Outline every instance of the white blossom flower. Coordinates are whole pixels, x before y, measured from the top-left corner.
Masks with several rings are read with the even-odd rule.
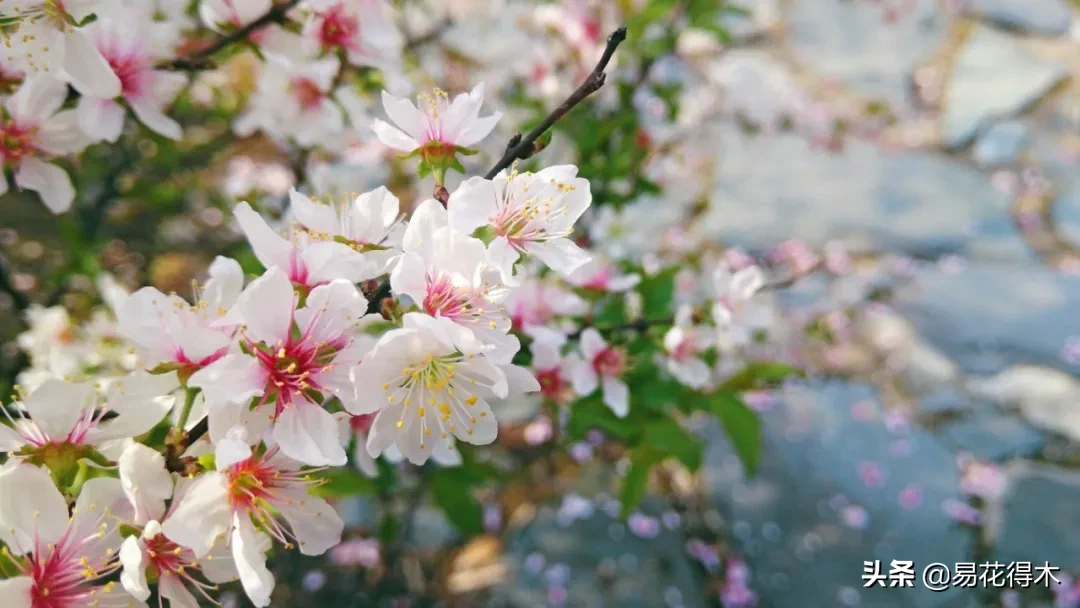
[[[460,149],[467,149],[477,143],[489,134],[501,118],[499,111],[481,119],[479,114],[484,98],[484,86],[481,82],[469,93],[459,94],[451,101],[447,93],[437,88],[431,95],[421,95],[418,100],[419,109],[410,100],[396,97],[382,91],[382,104],[393,125],[379,119],[374,119],[372,127],[377,136],[386,146],[404,152],[412,153],[422,149],[433,164],[443,156],[451,156]]]
[[[767,307],[756,302],[754,296],[765,286],[765,275],[759,266],[749,266],[734,273],[727,264],[719,264],[713,275],[713,283],[716,299],[712,307],[712,315],[718,329],[718,345],[725,350],[747,346],[753,341],[755,331],[769,327],[771,315]]]
[[[5,118],[0,124],[0,156],[3,162],[3,168],[13,170],[17,187],[37,191],[46,206],[54,213],[63,213],[70,208],[74,200],[75,192],[69,176],[61,167],[46,161],[50,158],[79,152],[90,142],[77,126],[76,112],[72,110],[60,110],[67,96],[67,85],[49,75],[42,74],[29,76],[14,94],[4,101]],[[8,182],[0,179],[0,196],[8,191]]]
[[[510,333],[511,321],[499,303],[506,297],[506,288],[498,282],[498,275],[487,271],[487,254],[483,242],[448,228],[446,211],[436,200],[428,199],[414,212],[403,239],[404,253],[391,274],[391,287],[395,293],[407,295],[429,315],[451,321],[481,342],[494,347],[486,355],[495,363],[508,363],[520,347],[518,339]]]
[[[459,440],[478,445],[491,443],[497,435],[497,424],[488,401],[539,390],[539,385],[528,371],[512,365],[495,365],[482,354],[483,346],[462,338],[460,332],[449,328],[453,323],[420,313],[409,313],[404,316],[404,327],[386,332],[357,370],[358,383],[375,391],[370,411],[379,410],[368,437],[367,450],[374,458],[395,443],[403,455],[416,465],[425,462],[439,443],[453,434]]]
[[[129,535],[121,544],[118,555],[123,568],[120,579],[124,589],[139,601],[145,601],[151,596],[146,574],[148,570],[154,574],[159,595],[176,608],[198,606],[198,601],[189,588],[210,602],[215,601],[208,593],[217,588],[213,583],[231,582],[239,577],[231,555],[225,546],[217,546],[200,562],[192,551],[175,543],[162,534],[162,523],[170,520],[190,483],[186,479],[177,483],[174,498],[174,478],[166,469],[164,457],[153,449],[141,444],[132,444],[119,456],[118,465],[122,488],[134,510],[131,527],[142,530],[138,535]],[[173,508],[166,510],[165,502],[173,498]]]
[[[566,277],[591,259],[589,254],[579,248],[569,237],[573,231],[573,226],[589,206],[592,199],[588,180],[577,177],[577,168],[572,165],[561,165],[547,168],[537,173],[503,173],[491,180],[478,177],[470,178],[451,195],[448,205],[450,227],[467,234],[482,226],[491,226],[496,236],[489,247],[489,257],[508,284],[515,284],[513,267],[522,253],[533,254],[549,267]]]
[[[691,307],[682,307],[676,312],[675,323],[664,336],[663,342],[667,357],[662,358],[666,369],[681,383],[692,388],[702,388],[710,379],[710,368],[699,355],[714,343],[713,337],[702,328],[693,325]]]
[[[174,140],[180,140],[182,133],[180,125],[166,115],[165,111],[187,82],[187,77],[181,72],[154,69],[155,61],[172,56],[180,32],[174,24],[162,21],[152,21],[134,14],[95,21],[85,28],[86,34],[121,83],[120,95],[141,122],[154,132]],[[115,143],[123,131],[125,109],[111,96],[95,95],[92,90],[82,89],[76,84],[82,94],[77,109],[80,127],[94,140]]]
[[[272,544],[271,537],[290,549],[296,544],[304,555],[319,555],[340,542],[344,524],[332,507],[323,499],[310,495],[309,488],[319,483],[295,461],[287,457],[276,447],[271,447],[264,452],[239,460],[219,450],[215,458],[217,470],[204,473],[192,480],[171,510],[171,514],[160,526],[166,539],[192,551],[205,567],[205,557],[215,550],[220,539],[226,538],[243,587],[252,603],[259,607],[268,606],[275,582],[272,573],[266,568],[266,553]]]
[[[226,355],[234,342],[235,325],[221,324],[220,319],[236,302],[242,290],[244,278],[240,265],[233,259],[218,256],[209,268],[210,278],[196,296],[195,304],[189,304],[178,296],[164,294],[150,286],[142,288],[127,298],[120,306],[118,313],[118,332],[138,347],[141,362],[149,367],[164,363],[174,365],[190,374]]]
[[[556,332],[537,334],[530,346],[530,351],[533,357],[531,367],[539,385],[541,395],[552,402],[558,404],[564,404],[570,402],[575,395],[572,383],[574,360],[563,356],[560,350],[565,343],[566,338],[563,334]]]
[[[0,538],[6,547],[0,552],[0,561],[8,572],[14,571],[16,576],[0,581],[0,592],[5,608],[67,608],[145,606],[143,602],[135,600],[114,582],[105,582],[120,566],[116,558],[121,539],[119,526],[130,521],[130,509],[119,480],[102,477],[91,479],[84,484],[69,518],[67,501],[56,487],[46,470],[31,465],[10,463],[0,468]]]
[[[327,284],[336,279],[344,279],[353,284],[376,277],[372,270],[373,266],[367,257],[356,255],[357,251],[349,245],[335,240],[314,238],[309,230],[291,230],[286,238],[271,228],[267,222],[244,201],[234,208],[234,214],[247,238],[257,259],[267,268],[276,267],[286,274],[292,283],[307,290]]]
[[[290,196],[292,214],[300,224],[296,228],[306,233],[313,242],[330,241],[343,244],[351,248],[358,263],[368,267],[360,276],[373,278],[386,273],[395,259],[400,255],[405,226],[400,213],[399,200],[384,186],[356,196],[353,200],[331,205],[318,204],[294,189]]]
[[[626,274],[615,264],[598,256],[581,266],[566,278],[567,282],[579,288],[602,292],[625,292],[634,288],[641,280],[640,275],[635,273]]]
[[[629,411],[629,388],[619,377],[627,370],[627,355],[623,349],[610,346],[596,329],[589,327],[582,332],[579,345],[581,355],[571,354],[571,379],[574,390],[578,395],[587,396],[591,394],[600,386],[603,392],[603,401],[617,417],[625,417]]]
[[[74,26],[72,22],[81,22],[92,14],[100,4],[100,0],[9,0],[0,9],[0,16],[15,19],[13,24],[5,26],[3,33],[3,58],[6,64],[16,67],[28,74],[42,73],[46,76],[58,77],[64,71],[79,90],[104,98],[116,97],[121,92],[121,83],[102,56],[90,41],[83,30]]]
[[[234,123],[234,131],[243,138],[259,130],[277,138],[290,138],[304,148],[324,144],[327,139],[337,136],[344,128],[344,116],[341,109],[331,97],[333,82],[340,68],[340,61],[335,57],[307,61],[271,54],[264,66],[257,89],[250,98],[248,108]]]
[[[360,413],[360,398],[350,372],[371,345],[358,337],[359,320],[366,314],[367,301],[350,282],[340,280],[312,289],[303,308],[297,308],[298,298],[286,275],[274,266],[247,287],[223,322],[244,324],[240,333],[245,352],[228,354],[193,374],[187,384],[202,389],[211,410],[224,404],[245,404],[255,398],[253,409],[274,420],[273,436],[283,453],[296,460],[313,465],[343,465],[348,460],[339,440],[337,421],[321,404],[323,398],[338,397],[349,412]]]
[[[70,449],[72,455],[82,456],[87,448],[105,449],[115,442],[146,433],[165,417],[174,403],[170,394],[178,385],[175,373],[153,375],[143,372],[136,372],[112,382],[106,391],[104,403],[100,403],[98,392],[92,383],[71,383],[56,379],[48,380],[15,405],[30,415],[29,419],[12,420],[12,427],[0,425],[0,451],[30,458],[45,459],[58,454],[57,450]],[[105,413],[112,413],[116,416],[106,420]]]
[[[504,303],[515,329],[530,333],[534,328],[546,326],[557,316],[583,316],[589,311],[589,303],[572,292],[567,290],[558,282],[536,279],[526,279],[521,285],[510,291]]]
[[[382,0],[309,0],[308,4],[316,12],[306,24],[303,31],[305,38],[315,45],[317,53],[332,53],[343,51],[349,63],[361,66],[370,66],[385,70],[396,68],[401,61],[401,55],[404,45],[404,36],[390,17],[388,4]]]

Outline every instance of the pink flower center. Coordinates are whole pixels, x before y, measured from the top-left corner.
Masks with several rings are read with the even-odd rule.
[[[579,286],[585,289],[601,291],[605,291],[614,274],[609,266],[604,266],[598,270],[582,282]]]
[[[554,317],[554,310],[541,295],[534,300],[520,300],[515,308],[511,319],[515,329],[520,330],[526,326],[544,325]]]
[[[455,321],[470,320],[475,320],[484,314],[483,300],[470,289],[453,285],[451,277],[444,274],[433,276],[429,274],[427,278],[427,292],[423,302],[424,309],[429,315],[445,317]]]
[[[16,167],[23,158],[36,155],[38,151],[33,145],[37,132],[37,127],[18,124],[9,118],[0,125],[0,152],[5,166]]]
[[[132,51],[124,54],[116,54],[105,57],[120,81],[123,96],[127,99],[132,100],[139,99],[148,93],[149,84],[153,75],[150,64],[147,57],[140,53]]]
[[[350,419],[350,425],[353,430],[360,432],[367,433],[370,429],[373,423],[375,416],[374,412],[371,414],[367,414],[352,416]]]
[[[594,368],[599,375],[607,377],[617,377],[625,370],[626,364],[626,357],[622,349],[608,347],[596,355],[592,362]]]
[[[692,336],[687,335],[680,341],[676,345],[669,353],[670,358],[676,361],[685,361],[692,358],[697,355],[697,350],[691,337]]]
[[[558,368],[548,369],[549,370],[535,371],[535,376],[541,388],[541,394],[546,398],[556,402],[562,402],[567,395],[568,385],[559,372]]]
[[[320,42],[324,50],[336,48],[342,48],[356,50],[356,38],[360,28],[359,18],[346,11],[343,3],[339,3],[327,11],[324,15],[318,34]]]
[[[149,558],[149,566],[152,572],[158,576],[169,575],[174,576],[189,584],[209,601],[214,601],[208,592],[218,588],[193,577],[191,573],[201,571],[194,554],[191,550],[181,547],[167,538],[164,534],[159,534],[146,540],[147,554]]]
[[[275,350],[249,342],[250,351],[261,364],[266,374],[267,382],[264,391],[263,403],[276,393],[275,419],[299,397],[304,401],[308,401],[307,393],[320,393],[325,389],[318,381],[319,374],[330,371],[336,354],[345,344],[344,338],[331,342],[319,342],[306,335],[297,338],[290,337],[287,343],[279,344]]]
[[[296,537],[278,522],[276,507],[287,504],[292,500],[287,496],[299,489],[306,491],[308,487],[320,485],[327,480],[312,478],[311,474],[323,469],[307,469],[303,471],[284,470],[274,464],[273,459],[279,449],[274,446],[261,455],[254,455],[243,461],[233,465],[224,472],[227,478],[230,504],[234,512],[247,512],[273,537],[285,544],[286,548],[293,548],[290,540]]]
[[[303,110],[309,111],[319,108],[325,96],[323,92],[319,87],[312,79],[305,77],[297,77],[292,80],[290,84],[290,91]]]

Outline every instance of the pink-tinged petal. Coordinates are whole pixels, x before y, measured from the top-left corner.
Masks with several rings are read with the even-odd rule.
[[[294,402],[293,406],[284,410],[276,421],[273,434],[275,440],[284,454],[300,462],[313,466],[340,466],[347,463],[347,456],[341,444],[335,419],[331,414],[318,405],[304,402]]]
[[[293,245],[279,234],[273,230],[259,214],[255,212],[247,202],[241,202],[234,209],[234,214],[242,229],[250,243],[257,258],[264,267],[269,268],[276,266],[285,269],[289,269],[294,249]]]
[[[388,147],[403,152],[410,152],[419,148],[421,144],[417,140],[391,125],[379,119],[373,119],[371,126],[372,130],[380,141]]]
[[[285,495],[292,500],[280,506],[279,510],[288,523],[297,540],[298,547],[304,555],[320,555],[332,547],[340,543],[345,524],[335,510],[323,499],[308,495],[307,490],[303,489]]]
[[[33,608],[33,599],[32,595],[33,583],[33,579],[26,576],[20,576],[0,581],[0,597],[3,597],[6,605],[10,608]]]
[[[66,501],[54,484],[48,472],[44,469],[25,464],[18,464],[0,469],[0,539],[14,555],[21,555],[33,549],[35,538],[43,543],[55,543],[68,528],[68,509]]]
[[[107,401],[110,409],[119,415],[114,419],[101,423],[92,437],[96,441],[101,441],[134,437],[146,433],[165,417],[172,408],[176,400],[172,393],[181,386],[175,371],[164,374],[152,374],[142,371],[136,371],[109,386]]]
[[[250,284],[240,296],[235,308],[240,314],[248,336],[272,346],[289,339],[293,324],[293,316],[297,298],[292,283],[280,268],[273,267]]]
[[[132,109],[139,121],[152,131],[171,140],[178,141],[182,138],[182,129],[180,124],[166,115],[153,99],[137,99],[130,102]]]
[[[65,441],[77,422],[86,415],[86,410],[94,406],[95,392],[93,385],[89,383],[71,383],[51,378],[37,388],[22,401],[36,425],[54,442],[61,442]]]
[[[64,69],[75,88],[84,94],[107,99],[119,96],[121,92],[121,82],[108,63],[84,32],[78,29],[73,29],[64,36]]]
[[[192,550],[197,557],[205,556],[220,536],[228,530],[232,522],[232,511],[229,501],[228,481],[224,475],[216,471],[205,473],[196,478],[185,490],[181,499],[173,506],[171,515],[162,524],[162,530],[166,537],[178,544]]]
[[[235,403],[245,403],[256,396],[263,395],[267,380],[267,375],[260,363],[255,358],[241,354],[232,354],[221,358],[210,365],[198,371],[189,378],[187,386],[201,389],[206,397],[208,406],[213,408],[222,404]]]
[[[126,448],[118,460],[118,466],[122,488],[135,510],[135,523],[141,526],[153,521],[159,521],[165,516],[165,502],[173,496],[173,478],[166,467],[164,458],[160,453],[145,445],[134,443]]]
[[[293,188],[290,192],[290,210],[299,222],[311,230],[333,236],[338,232],[340,225],[334,209],[330,205],[316,203],[306,196]]]
[[[629,408],[629,390],[626,384],[616,378],[608,377],[604,377],[602,381],[603,395],[603,401],[612,411],[619,418],[623,418],[628,414]]]
[[[591,327],[584,330],[581,335],[580,342],[580,347],[582,354],[587,361],[591,362],[599,354],[608,348],[608,344],[603,339],[600,333],[594,328]]]
[[[91,138],[95,141],[104,141],[115,143],[119,138],[123,130],[125,114],[123,107],[111,99],[104,99],[92,97],[81,97],[76,108],[76,117],[80,128]]]
[[[381,97],[383,107],[391,121],[409,137],[418,142],[422,142],[427,128],[427,118],[421,111],[416,108],[410,100],[394,97],[383,90]]]
[[[271,593],[275,585],[274,577],[266,567],[266,553],[272,544],[268,536],[254,527],[246,514],[236,514],[231,540],[232,551],[241,583],[250,601],[258,608],[269,606]]]
[[[147,582],[145,573],[148,564],[145,558],[144,546],[138,536],[132,535],[125,539],[120,548],[119,559],[123,567],[120,578],[121,583],[126,591],[139,601],[145,601],[149,598],[151,593]]]
[[[158,592],[160,596],[168,601],[170,608],[199,608],[200,604],[193,594],[189,591],[183,582],[175,575],[167,574],[159,578],[158,583]]]
[[[63,213],[69,210],[75,198],[75,191],[69,176],[63,169],[54,164],[45,162],[35,157],[27,157],[22,160],[15,176],[15,182],[19,187],[36,191],[48,209],[55,214]]]
[[[465,234],[471,234],[475,229],[488,224],[498,211],[497,196],[494,183],[482,177],[472,177],[464,182],[451,194],[447,204],[448,218],[448,225],[452,228]]]
[[[558,238],[550,240],[532,243],[528,243],[525,247],[527,251],[535,255],[548,267],[565,277],[569,275],[590,261],[591,255],[566,238]]]

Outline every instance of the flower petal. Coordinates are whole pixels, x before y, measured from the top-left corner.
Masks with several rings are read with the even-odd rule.
[[[118,460],[118,465],[121,482],[124,491],[135,510],[135,524],[144,525],[151,521],[160,521],[165,516],[165,501],[173,496],[173,479],[166,467],[164,457],[158,452],[144,445],[135,443],[127,447]]]
[[[279,417],[274,427],[273,436],[283,453],[291,458],[312,466],[340,466],[347,463],[347,456],[341,444],[336,422],[333,416],[319,405],[302,402],[294,402],[292,407],[285,409]]]
[[[24,399],[23,403],[35,423],[53,442],[61,442],[65,441],[77,422],[86,415],[88,409],[93,407],[96,394],[93,384],[87,383],[71,383],[50,378]]]
[[[628,414],[629,408],[629,389],[625,383],[613,377],[604,377],[602,381],[603,391],[603,401],[612,411],[619,418],[623,418]]]
[[[145,575],[147,565],[141,539],[134,535],[126,538],[121,545],[119,553],[119,559],[123,567],[120,578],[121,583],[126,591],[139,601],[145,601],[149,598],[151,593]]]
[[[218,405],[230,403],[244,403],[256,396],[263,395],[266,384],[266,374],[260,363],[255,358],[242,354],[232,354],[221,358],[210,365],[198,371],[189,378],[188,386],[202,389],[208,405],[212,408]]]
[[[305,555],[319,555],[341,542],[344,523],[335,510],[323,499],[309,495],[305,489],[286,495],[291,499],[279,507],[279,511],[287,521],[292,532],[296,536],[298,548]]]
[[[68,510],[66,501],[54,484],[48,472],[44,469],[25,464],[18,464],[0,469],[0,540],[16,555],[21,555],[33,549],[35,540],[42,543],[55,543],[63,534],[68,526]]]
[[[70,209],[75,197],[75,191],[69,176],[63,169],[54,164],[46,162],[34,157],[25,157],[15,174],[15,182],[19,187],[36,191],[48,209],[55,214],[63,213]]]
[[[234,215],[250,243],[257,258],[267,269],[277,266],[283,269],[288,269],[292,258],[294,247],[283,237],[272,229],[262,217],[252,209],[248,202],[241,202],[234,209]]]
[[[266,553],[272,543],[266,534],[255,529],[247,515],[236,514],[232,538],[232,551],[242,585],[248,597],[256,607],[261,608],[270,605],[270,596],[275,584],[274,578],[266,566]]]
[[[32,591],[34,584],[32,578],[27,576],[18,576],[10,579],[0,580],[0,597],[4,598],[5,603],[8,608],[33,608],[33,602]]]

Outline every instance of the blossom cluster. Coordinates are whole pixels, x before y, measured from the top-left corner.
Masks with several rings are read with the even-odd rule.
[[[341,543],[345,523],[320,491],[333,468],[351,465],[368,477],[379,477],[380,462],[461,466],[463,448],[497,441],[500,405],[523,401],[573,415],[577,405],[593,399],[607,421],[679,424],[647,406],[635,378],[662,379],[701,396],[723,391],[749,357],[775,355],[766,334],[776,325],[767,269],[737,250],[711,247],[708,217],[686,228],[708,183],[700,182],[708,137],[685,137],[684,125],[650,123],[650,99],[641,100],[640,144],[676,150],[642,158],[639,175],[592,178],[587,149],[524,171],[518,163],[484,178],[467,159],[505,149],[491,138],[511,110],[500,97],[516,81],[544,107],[554,106],[605,54],[605,34],[619,16],[603,2],[595,12],[573,2],[542,5],[520,30],[525,40],[547,39],[501,71],[478,70],[456,96],[437,88],[413,100],[401,17],[385,0],[198,0],[0,0],[5,49],[0,52],[0,73],[13,92],[3,99],[0,157],[16,188],[35,191],[54,214],[69,212],[80,197],[68,172],[86,155],[144,132],[182,142],[191,130],[176,107],[229,89],[210,62],[231,44],[255,49],[256,81],[230,120],[230,133],[241,138],[264,137],[283,149],[298,151],[310,176],[282,189],[288,203],[277,209],[253,195],[229,208],[260,273],[239,257],[216,256],[190,300],[148,285],[130,293],[102,272],[97,287],[106,305],[80,324],[61,306],[28,306],[29,329],[18,340],[29,361],[12,402],[0,407],[0,574],[0,591],[12,606],[61,608],[142,604],[155,598],[185,608],[216,599],[219,585],[237,581],[254,605],[269,606],[275,581],[266,561],[274,546],[319,556]],[[343,164],[354,158],[416,169],[407,179],[433,188],[430,199],[385,179],[384,187],[342,188],[328,173],[327,157]],[[606,200],[637,191],[631,179],[648,180],[655,191],[614,206],[593,207],[598,182]],[[782,263],[805,271],[815,263],[790,251]],[[420,57],[429,74],[449,71],[429,57]],[[670,291],[658,308],[643,300]],[[509,11],[495,19],[522,20]]]

